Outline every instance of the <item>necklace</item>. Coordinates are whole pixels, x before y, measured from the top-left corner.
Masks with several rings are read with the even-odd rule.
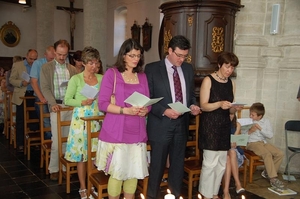
[[[83,75],[83,77],[88,79],[89,80],[90,80],[94,77],[91,75],[87,76]]]
[[[215,71],[216,76],[222,81],[227,82],[228,80],[228,78],[226,77],[223,78],[218,75],[217,71]]]
[[[132,78],[128,78],[125,73],[124,71],[123,73],[121,73],[123,77],[126,82],[136,82],[137,80],[137,73],[134,73],[134,77]]]

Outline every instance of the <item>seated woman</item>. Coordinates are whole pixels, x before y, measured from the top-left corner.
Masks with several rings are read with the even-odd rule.
[[[240,147],[236,146],[236,143],[231,143],[231,148],[228,152],[227,158],[226,169],[223,178],[223,199],[230,199],[229,187],[231,175],[232,174],[235,181],[236,189],[236,191],[238,194],[246,190],[241,186],[241,183],[239,179],[239,173],[238,169],[243,163],[244,162],[243,151]],[[231,134],[237,135],[241,133],[241,126],[236,117],[235,110],[230,110],[231,128]]]

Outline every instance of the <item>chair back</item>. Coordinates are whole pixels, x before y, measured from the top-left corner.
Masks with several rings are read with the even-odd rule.
[[[192,151],[193,154],[187,154],[185,160],[198,160],[200,159],[200,155],[198,143],[199,131],[200,116],[198,115],[193,118],[195,119],[191,119],[190,122],[189,129],[189,133],[192,138],[192,140],[187,141],[186,148],[187,146],[187,151]]]
[[[297,141],[296,142],[292,142],[292,140],[288,138],[296,134],[300,134],[300,120],[290,120],[285,123],[285,132],[286,144],[287,150],[290,150],[290,147],[293,147],[292,145],[296,145]],[[294,146],[299,148],[299,144],[298,146]],[[295,139],[293,140],[297,140],[299,139]]]
[[[50,140],[45,140],[45,137],[44,136],[46,132],[50,132],[51,131],[51,127],[45,127],[44,124],[44,119],[46,118],[50,118],[50,113],[45,113],[44,110],[43,106],[47,103],[39,102],[35,102],[39,107],[40,111],[39,114],[40,122],[39,126],[40,125],[41,142],[42,146],[44,144],[50,143],[52,142],[50,138]]]
[[[58,111],[57,112],[57,127],[58,141],[58,145],[59,157],[63,157],[64,155],[63,149],[63,145],[67,142],[68,136],[69,135],[63,135],[63,128],[68,127],[70,126],[71,122],[71,118],[67,120],[64,120],[62,117],[62,112],[67,111],[72,111],[73,109],[73,107],[63,107]]]
[[[104,115],[100,116],[96,116],[82,117],[80,118],[85,121],[85,126],[87,134],[87,171],[88,187],[87,185],[88,195],[94,196],[92,197],[96,198],[100,198],[108,196],[108,193],[103,190],[107,190],[107,186],[109,177],[102,171],[99,171],[94,165],[94,163],[96,156],[97,151],[92,151],[92,139],[98,139],[99,133],[100,135],[100,130],[96,131],[97,132],[92,132],[92,122],[96,121],[100,123],[100,126],[102,126],[102,120],[103,122],[105,116]],[[96,187],[98,190],[98,197],[92,190],[92,185]]]
[[[241,118],[245,116],[243,115],[247,113],[245,112],[250,109],[250,106],[244,106],[242,109],[237,111],[237,118]],[[247,117],[249,117],[249,113],[248,112]]]
[[[12,92],[8,92],[9,96],[9,102],[10,118],[10,144],[13,144],[14,148],[16,148],[16,108],[15,104],[12,103],[12,97],[13,93]]]

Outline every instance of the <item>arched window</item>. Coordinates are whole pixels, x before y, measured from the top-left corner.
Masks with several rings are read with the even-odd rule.
[[[127,12],[127,8],[125,7],[120,7],[116,9],[114,15],[114,56],[118,56],[117,55],[119,51],[120,47],[124,41],[126,36],[126,24]]]

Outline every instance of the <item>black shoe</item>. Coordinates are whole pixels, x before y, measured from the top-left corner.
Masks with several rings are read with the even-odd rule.
[[[19,146],[17,149],[17,152],[24,152],[24,147],[23,146]]]

